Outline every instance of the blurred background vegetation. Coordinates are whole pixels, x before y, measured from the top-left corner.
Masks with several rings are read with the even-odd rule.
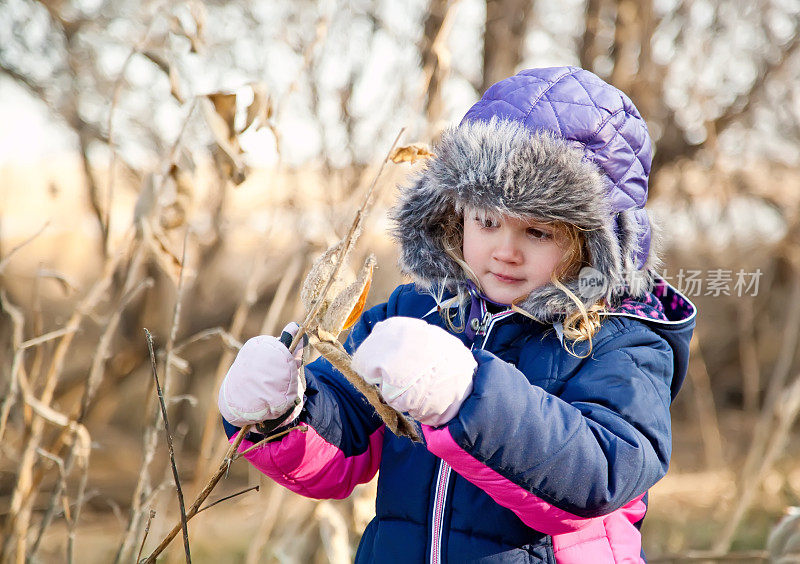
[[[800,505],[800,442],[795,423],[800,405],[800,247],[800,3],[795,0],[375,0],[261,1],[0,0],[0,513],[2,562],[129,562],[149,553],[179,517],[143,330],[153,331],[185,495],[192,500],[227,447],[216,412],[216,390],[241,341],[303,317],[296,291],[313,258],[343,235],[393,140],[405,127],[402,143],[432,144],[491,84],[526,67],[568,64],[586,67],[628,93],[647,120],[656,147],[650,202],[664,229],[664,275],[691,293],[700,310],[689,377],[673,409],[675,436],[671,473],[653,489],[642,540],[652,562],[745,558],[756,561],[790,551],[799,539],[788,507]],[[195,561],[348,562],[374,506],[370,484],[344,502],[315,502],[285,493],[237,462],[211,499],[260,483],[261,488],[216,506],[189,523]],[[399,184],[420,164],[392,164],[382,176],[358,251],[379,256],[370,302],[379,302],[401,280],[385,214]],[[165,559],[184,559],[178,539]],[[702,283],[687,289],[684,278],[693,271]],[[739,271],[748,276],[745,292],[735,286]]]

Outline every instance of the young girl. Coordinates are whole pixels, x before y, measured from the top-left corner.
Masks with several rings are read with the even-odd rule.
[[[568,68],[531,69],[495,84],[441,140],[425,170],[402,193],[394,214],[402,268],[415,282],[396,289],[385,303],[366,311],[347,339],[356,371],[380,389],[387,403],[418,421],[425,442],[417,444],[388,432],[367,402],[323,358],[305,368],[307,388],[303,390],[296,361],[276,338],[261,336],[245,343],[220,390],[219,404],[229,437],[241,426],[276,419],[305,427],[246,455],[254,466],[290,490],[312,498],[344,498],[379,471],[376,516],[363,533],[355,562],[508,562],[591,563],[643,561],[639,529],[646,510],[647,490],[667,472],[671,449],[669,406],[685,376],[695,312],[693,305],[655,275],[656,252],[645,204],[652,148],[645,123],[626,95],[585,70]]]

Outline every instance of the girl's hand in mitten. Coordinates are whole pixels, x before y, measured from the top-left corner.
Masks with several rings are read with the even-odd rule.
[[[462,403],[472,390],[472,380],[477,364],[471,352],[459,339],[442,329],[415,318],[401,317],[392,317],[375,325],[371,333],[362,343],[353,356],[352,368],[366,381],[378,386],[385,401],[398,411],[405,412],[423,424],[437,426],[445,424],[456,415]]]
[[[240,350],[230,368],[221,386],[218,399],[218,405],[221,415],[230,423],[240,427],[280,418],[279,424],[288,423],[298,416],[303,406],[303,397],[305,386],[300,377],[299,370],[302,365],[302,344],[297,347],[294,355],[290,354],[286,344],[277,338],[264,335],[249,339]],[[284,329],[284,333],[294,336],[300,327],[295,323],[291,323]]]

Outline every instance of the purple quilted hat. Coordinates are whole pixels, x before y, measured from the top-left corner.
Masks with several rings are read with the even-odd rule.
[[[532,131],[549,131],[582,149],[586,157],[599,167],[604,174],[612,213],[632,210],[641,228],[636,259],[639,268],[644,265],[650,247],[650,223],[643,209],[647,199],[649,174],[652,158],[652,146],[646,123],[628,96],[590,72],[576,67],[554,67],[527,70],[494,84],[466,114],[461,122],[487,121],[493,118],[508,119],[522,124]]]
[[[443,248],[441,226],[446,218],[468,206],[513,215],[570,223],[579,227],[584,234],[592,266],[607,282],[602,295],[612,306],[628,295],[638,298],[651,288],[657,259],[650,217],[645,209],[652,148],[646,124],[628,97],[587,70],[571,67],[528,69],[493,85],[466,114],[460,124],[444,132],[427,166],[402,194],[393,214],[396,224],[395,235],[401,246],[401,268],[423,286],[443,286],[458,290],[468,285],[462,270]],[[538,319],[555,319],[574,310],[576,304],[563,290],[552,284],[535,289],[521,306]],[[582,295],[578,280],[565,284],[574,295]]]

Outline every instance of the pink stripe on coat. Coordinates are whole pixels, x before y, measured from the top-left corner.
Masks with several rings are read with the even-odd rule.
[[[444,460],[460,475],[484,491],[499,504],[511,510],[528,526],[552,537],[554,553],[559,564],[574,564],[586,562],[642,562],[640,533],[634,525],[644,516],[646,508],[641,495],[622,508],[607,515],[593,518],[585,518],[557,508],[499,474],[459,447],[446,427],[437,429],[422,424],[423,432],[429,451]]]
[[[312,427],[305,425],[307,431],[293,430],[280,441],[269,443],[244,456],[257,469],[278,483],[303,496],[318,499],[341,499],[350,495],[357,484],[369,482],[376,473],[380,463],[385,426],[381,426],[369,436],[369,448],[362,454],[348,457],[339,449],[320,436]],[[252,446],[252,442],[243,440],[239,448],[240,452]]]

